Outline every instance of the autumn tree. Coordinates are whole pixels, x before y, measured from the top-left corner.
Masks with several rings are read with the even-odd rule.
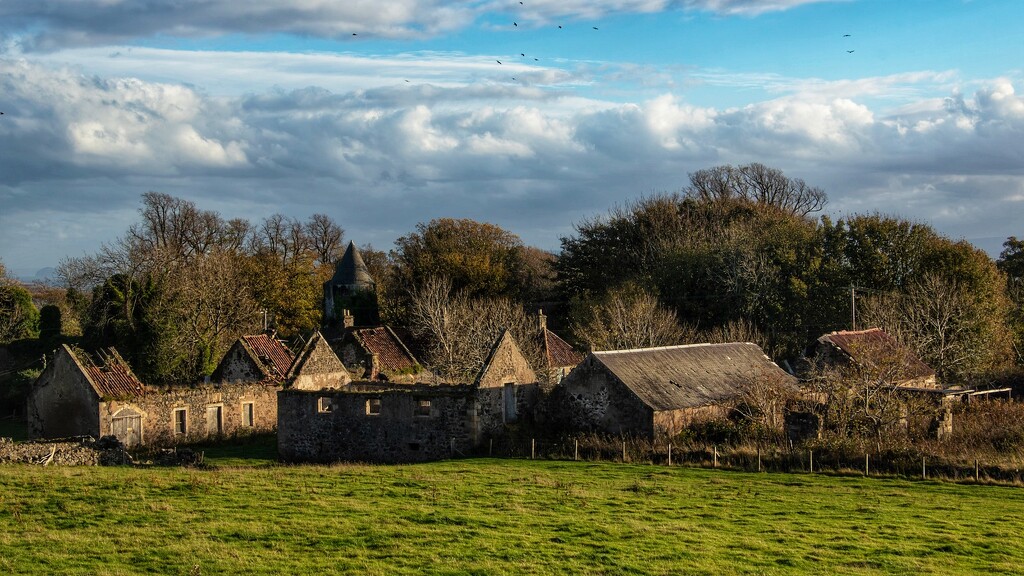
[[[523,245],[519,237],[495,225],[466,219],[442,218],[418,224],[415,231],[396,240],[392,257],[399,277],[404,285],[412,287],[420,286],[430,278],[444,277],[450,280],[455,291],[466,291],[468,296],[495,296],[518,297],[520,293],[517,275],[522,257]]]
[[[726,165],[696,171],[690,175],[690,184],[686,190],[687,196],[703,201],[730,200],[744,200],[776,208],[786,213],[802,217],[814,212],[822,211],[827,202],[827,195],[821,188],[811,186],[801,179],[786,176],[782,171],[759,163],[753,163],[737,167]]]
[[[1006,277],[1007,294],[1011,303],[1009,320],[1013,334],[1014,359],[1018,365],[1024,365],[1024,241],[1012,236],[1004,242],[1002,251],[996,264]]]

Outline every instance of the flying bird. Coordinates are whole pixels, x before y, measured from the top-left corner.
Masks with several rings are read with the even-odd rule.
[[[847,50],[847,53],[853,53],[856,51],[854,50]]]
[[[518,26],[517,22],[515,22],[513,23],[516,28]]]
[[[561,29],[563,28],[562,25],[559,25],[558,28]]]
[[[851,37],[851,34],[844,34],[843,36],[844,38],[847,37]]]
[[[523,53],[521,53],[521,57],[525,57],[525,54]]]
[[[593,27],[592,26],[593,30],[598,30],[598,27]]]
[[[496,62],[500,65],[502,64],[500,60],[496,60]]]

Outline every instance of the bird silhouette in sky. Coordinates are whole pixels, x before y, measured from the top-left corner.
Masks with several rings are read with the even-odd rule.
[[[500,65],[502,64],[500,60],[496,60],[496,62]]]
[[[515,27],[519,27],[518,26],[517,22],[515,22],[513,23]]]
[[[851,34],[844,34],[843,36],[844,38],[847,37],[851,37]]]
[[[853,53],[856,51],[854,50],[847,50],[847,53]]]
[[[592,26],[593,30],[598,30],[598,27],[593,27]]]

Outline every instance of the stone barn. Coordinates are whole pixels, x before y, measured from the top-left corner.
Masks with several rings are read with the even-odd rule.
[[[55,353],[53,360],[34,382],[27,399],[28,433],[31,438],[58,438],[76,436],[116,436],[128,447],[163,446],[204,441],[235,435],[270,432],[276,428],[277,394],[281,384],[280,379],[247,380],[241,377],[230,380],[164,387],[148,386],[139,381],[123,358],[113,348],[91,355],[63,344]],[[258,371],[247,373],[258,377]]]
[[[815,353],[819,365],[836,367],[857,366],[869,370],[903,388],[939,389],[935,371],[924,363],[914,352],[899,344],[891,335],[878,327],[857,331],[840,331],[829,333],[818,338]]]
[[[559,384],[564,417],[577,429],[650,438],[663,434],[674,435],[695,420],[725,417],[729,413],[731,404],[741,399],[747,385],[768,379],[796,388],[796,379],[773,363],[755,343],[726,343],[686,345],[615,351],[594,351]]]

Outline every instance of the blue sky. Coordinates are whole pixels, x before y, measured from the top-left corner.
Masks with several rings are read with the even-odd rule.
[[[419,222],[445,216],[491,220],[543,248],[555,249],[575,222],[647,193],[681,189],[689,172],[716,165],[762,162],[827,190],[830,216],[880,211],[928,223],[953,238],[967,238],[994,254],[1007,235],[1024,236],[1024,7],[1010,0],[633,0],[443,1],[212,0],[41,0],[0,3],[0,175],[0,261],[24,276],[115,240],[137,216],[140,194],[153,189],[193,200],[201,207],[256,221],[277,212],[302,219],[318,211],[335,217],[350,239],[384,248]]]

